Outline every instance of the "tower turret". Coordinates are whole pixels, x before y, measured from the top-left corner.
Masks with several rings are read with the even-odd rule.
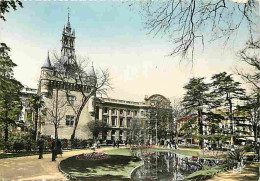
[[[64,64],[68,64],[72,63],[75,56],[75,30],[72,31],[72,29],[70,23],[70,15],[68,10],[68,16],[67,25],[65,26],[64,27],[62,35],[62,42],[61,55],[64,61]]]
[[[49,92],[48,87],[49,80],[53,74],[53,68],[51,64],[51,62],[49,56],[49,51],[46,59],[42,67],[41,68],[40,87],[42,95],[43,94],[47,94]]]

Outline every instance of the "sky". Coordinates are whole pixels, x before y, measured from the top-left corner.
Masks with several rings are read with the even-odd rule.
[[[135,101],[143,101],[145,95],[160,94],[171,99],[182,97],[185,92],[183,87],[192,77],[197,76],[210,78],[214,74],[224,71],[233,73],[234,67],[241,66],[236,55],[237,51],[242,48],[248,36],[243,34],[243,30],[237,34],[237,40],[224,47],[219,41],[206,46],[203,51],[196,54],[195,60],[193,66],[185,62],[180,63],[178,57],[172,57],[166,56],[170,53],[172,46],[172,42],[168,41],[167,36],[155,36],[148,34],[148,30],[144,28],[144,20],[136,9],[131,8],[125,3],[118,1],[27,1],[23,1],[24,8],[20,8],[16,11],[10,11],[6,16],[7,21],[0,24],[0,39],[8,45],[11,49],[11,58],[18,66],[14,69],[15,78],[20,81],[25,85],[33,88],[37,88],[41,68],[47,56],[47,52],[60,52],[61,46],[61,38],[63,27],[67,22],[68,6],[70,10],[70,22],[76,33],[76,54],[85,57],[89,57],[96,68],[108,69],[110,73],[113,90],[108,92],[108,96],[112,98]]]

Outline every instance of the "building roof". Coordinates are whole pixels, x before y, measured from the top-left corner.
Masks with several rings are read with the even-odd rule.
[[[52,67],[49,56],[49,51],[46,59],[42,67],[43,68],[47,68],[52,69]]]

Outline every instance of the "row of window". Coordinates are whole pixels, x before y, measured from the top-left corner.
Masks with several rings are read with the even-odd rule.
[[[119,111],[119,113],[121,116],[124,112],[124,110],[122,109],[119,110],[115,109],[111,109],[111,113],[114,115],[118,113],[116,112]],[[109,109],[110,108],[106,107],[103,109],[103,113],[108,114]],[[125,110],[126,114],[127,115],[131,115],[132,111],[130,110]],[[133,111],[134,116],[137,116],[138,112],[139,111]],[[143,111],[141,111],[141,116],[144,116],[145,114],[145,112]]]
[[[75,116],[70,115],[66,115],[66,125],[69,126],[73,126],[75,118]],[[117,119],[118,118],[114,117],[112,119],[112,126],[117,126]],[[120,118],[119,122],[119,126],[122,127],[124,126],[124,120],[125,120],[124,118]],[[130,127],[131,121],[131,119],[126,119],[126,123],[127,127]],[[108,125],[109,123],[109,122],[107,117],[106,116],[103,120],[107,122]]]
[[[69,126],[73,126],[74,122],[75,116],[70,115],[66,115],[66,125]],[[117,118],[112,118],[112,126],[117,126]],[[121,117],[119,123],[120,127],[123,127],[124,125],[124,119],[122,118]],[[131,119],[127,119],[127,122],[126,123],[128,128],[130,125],[130,123]],[[107,122],[107,124],[109,124],[108,119],[106,116],[103,120]]]
[[[112,119],[112,126],[117,126],[117,118],[115,117],[110,118]],[[124,126],[124,121],[125,119],[124,118],[120,118],[119,122],[119,126],[122,127]],[[103,119],[106,123],[107,122],[108,125],[109,123],[108,118],[106,117],[104,117]],[[131,119],[127,119],[127,124],[126,122],[128,128],[130,125],[130,123]]]

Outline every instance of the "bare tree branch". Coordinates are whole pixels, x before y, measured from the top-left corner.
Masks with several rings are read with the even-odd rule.
[[[198,48],[198,44],[200,41],[204,48],[204,39],[206,36],[208,43],[219,39],[223,39],[225,45],[240,28],[242,24],[247,24],[249,32],[251,36],[258,27],[258,4],[257,0],[249,0],[245,3],[240,3],[224,0],[181,0],[155,1],[149,0],[140,3],[141,10],[140,14],[144,16],[145,20],[145,28],[148,29],[149,34],[154,34],[154,37],[160,33],[163,36],[168,34],[170,39],[173,43],[173,48],[169,56],[173,56],[180,55],[182,59],[189,59],[193,62],[195,52]],[[129,6],[133,6],[135,4],[131,2]]]
[[[74,125],[74,129],[70,139],[74,139],[77,127],[81,113],[85,106],[91,98],[100,95],[106,94],[109,89],[113,89],[110,83],[110,76],[108,70],[101,70],[95,69],[93,65],[91,67],[89,64],[89,58],[72,57],[72,63],[66,66],[62,57],[58,57],[55,53],[54,57],[55,73],[57,80],[61,82],[63,86],[62,90],[65,91],[67,99],[76,116]],[[71,104],[69,99],[72,91],[79,92],[81,95],[81,101],[77,104]]]

